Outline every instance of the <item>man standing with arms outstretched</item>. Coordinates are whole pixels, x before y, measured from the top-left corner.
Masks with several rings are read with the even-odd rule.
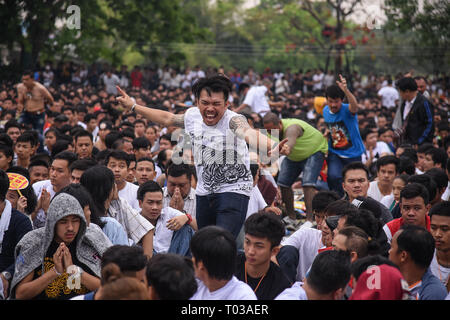
[[[236,238],[245,220],[252,183],[249,154],[246,142],[253,148],[263,148],[265,154],[274,157],[285,148],[286,139],[277,144],[249,126],[245,117],[227,109],[230,103],[228,98],[232,88],[232,82],[222,74],[209,77],[200,79],[193,85],[192,89],[195,99],[196,107],[189,108],[185,114],[174,114],[161,110],[148,108],[136,104],[135,100],[118,87],[120,95],[117,99],[126,109],[142,115],[152,122],[160,124],[165,127],[174,126],[184,128],[190,136],[192,143],[192,148],[198,179],[196,191],[196,215],[199,229],[209,225],[216,225],[231,231]]]

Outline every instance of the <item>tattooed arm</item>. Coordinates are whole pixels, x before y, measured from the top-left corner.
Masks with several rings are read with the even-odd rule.
[[[247,121],[245,117],[240,115],[231,118],[229,126],[232,131],[239,137],[245,140],[250,146],[250,148],[258,150],[265,145],[267,151],[271,151],[276,142],[272,140],[257,130],[251,128]]]
[[[164,127],[173,126],[184,128],[184,114],[173,114],[169,112],[162,110],[157,109],[149,108],[136,104],[134,110],[135,112],[144,116],[144,117],[152,122],[160,124],[164,126]],[[135,102],[132,98],[128,96],[126,92],[119,87],[117,88],[121,96],[115,98],[129,111],[131,109]]]

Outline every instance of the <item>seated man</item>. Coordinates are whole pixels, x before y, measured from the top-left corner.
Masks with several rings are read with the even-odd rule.
[[[285,289],[290,287],[291,283],[286,276],[280,267],[271,261],[271,257],[276,255],[279,251],[279,247],[281,240],[285,234],[285,228],[279,217],[272,213],[268,213],[261,211],[252,215],[245,221],[244,226],[245,239],[244,240],[244,252],[238,254],[235,276],[240,280],[248,284],[254,291],[259,300],[272,300]]]
[[[229,231],[217,226],[206,226],[198,231],[192,238],[190,246],[198,288],[196,292],[189,300],[257,300],[255,293],[249,285],[239,280],[234,276],[237,254],[236,244],[233,235]]]
[[[163,207],[163,191],[159,185],[153,181],[148,181],[139,187],[137,196],[141,210],[140,214],[148,220],[151,224],[155,226],[155,233],[153,243],[153,247],[154,253],[165,253],[169,252],[189,256],[189,243],[192,236],[197,227],[196,220],[189,214],[180,211],[170,207]]]
[[[295,282],[292,287],[285,290],[274,299],[276,300],[341,300],[344,294],[345,287],[346,287],[351,275],[351,266],[349,252],[338,250],[328,250],[320,253],[315,259],[307,276],[303,282]]]

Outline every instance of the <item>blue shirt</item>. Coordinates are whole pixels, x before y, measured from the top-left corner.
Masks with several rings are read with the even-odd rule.
[[[421,282],[413,288],[410,289],[412,296],[419,300],[443,300],[447,297],[447,292],[446,288],[440,280],[431,273],[430,269],[428,269],[423,276]]]
[[[336,113],[331,112],[328,105],[325,106],[323,110],[323,116],[326,124],[330,132],[329,137],[329,152],[334,153],[343,158],[352,158],[360,156],[366,151],[360,135],[358,124],[357,115],[350,112],[348,104],[342,103],[340,110]]]
[[[100,218],[102,222],[106,223],[102,229],[106,236],[110,239],[114,246],[115,245],[129,245],[128,237],[126,232],[122,225],[115,219],[111,217],[102,217]]]

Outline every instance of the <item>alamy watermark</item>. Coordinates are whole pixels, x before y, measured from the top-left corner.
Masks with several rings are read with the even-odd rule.
[[[66,14],[70,14],[71,15],[67,17],[66,23],[65,23],[67,28],[71,30],[80,30],[81,28],[81,10],[79,6],[75,5],[70,5],[66,10]]]

